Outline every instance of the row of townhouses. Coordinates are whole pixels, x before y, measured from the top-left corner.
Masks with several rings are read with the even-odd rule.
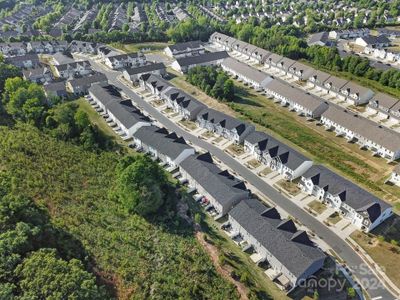
[[[230,52],[237,53],[257,62],[274,72],[299,80],[306,81],[312,87],[317,87],[322,91],[354,105],[359,105],[367,103],[373,97],[374,93],[370,90],[347,80],[342,79],[314,69],[301,63],[274,53],[268,51],[220,33],[216,32],[210,36],[210,42],[216,46]],[[263,53],[263,55],[258,54]]]
[[[354,142],[360,145],[360,147],[372,151],[374,155],[382,157],[392,161],[400,158],[400,134],[385,127],[379,125],[361,116],[348,111],[342,108],[336,107],[331,105],[321,116],[320,122],[324,125],[327,130],[331,130],[335,132],[337,136],[341,136],[345,138],[350,142]]]
[[[334,129],[338,135],[347,137],[350,141],[359,143],[361,147],[370,150],[376,155],[380,156],[392,161],[400,158],[400,134],[390,129],[384,128],[360,116],[351,114],[345,110],[325,101],[302,90],[294,87],[278,79],[266,76],[256,75],[258,71],[249,66],[245,68],[234,60],[229,58],[221,65],[227,72],[248,83],[257,89],[265,91],[266,95],[282,105],[308,118],[321,119],[321,123],[329,129]],[[354,83],[308,67],[302,68],[299,63],[276,54],[268,54],[264,59],[263,64],[280,72],[284,72],[288,75],[295,76],[297,71],[301,71],[302,79],[307,81],[308,86],[348,102],[353,105],[368,104],[369,111],[381,114],[388,118],[398,119],[399,111],[398,100],[382,93],[375,94],[369,89],[358,85]],[[256,47],[219,33],[213,33],[210,40],[214,45],[228,51],[236,51],[250,59],[254,59],[251,53],[255,51]],[[254,83],[261,80],[262,84]],[[250,79],[250,77],[258,80]]]
[[[194,149],[181,137],[162,128],[153,125],[151,121],[134,108],[131,101],[121,99],[121,94],[114,86],[95,84],[89,89],[90,101],[96,110],[101,113],[122,137],[131,136],[133,140],[132,144],[139,150],[147,153],[170,167],[178,168],[182,178],[179,180],[185,181],[202,196],[201,201],[207,205],[206,209],[214,209],[218,218],[229,214],[229,223],[235,235],[239,235],[253,247],[263,261],[268,262],[270,273],[275,275],[270,279],[277,281],[283,288],[288,290],[297,286],[299,282],[308,278],[322,267],[326,256],[309,238],[304,231],[299,231],[291,220],[281,220],[275,209],[265,207],[259,200],[250,199],[250,193],[244,182],[232,175],[229,171],[220,169],[214,162],[210,153],[196,154]],[[255,216],[249,219],[249,214]],[[285,248],[285,253],[281,252]]]
[[[359,228],[368,232],[372,230],[393,214],[392,209],[390,205],[364,190],[358,186],[326,168],[319,165],[312,167],[303,174],[298,184],[302,191],[310,195],[314,196],[319,200],[333,208]]]
[[[247,153],[251,154],[259,161],[280,174],[286,179],[291,181],[299,178],[313,167],[313,161],[292,148],[265,133],[261,132],[255,131],[254,127],[234,118],[217,111],[205,107],[201,109],[204,105],[197,106],[197,114],[192,114],[190,119],[195,120],[197,125],[235,142],[244,144],[244,148]],[[266,84],[266,89],[271,93],[276,93],[281,101],[288,103],[300,111],[305,115],[312,117],[321,117],[321,122],[325,125],[328,119],[330,109],[336,108],[326,104],[311,96],[297,92],[291,87],[275,79]],[[164,96],[176,93],[175,99],[179,98],[180,94],[184,95],[184,93],[173,87],[165,80],[155,75],[144,76],[142,85],[148,90],[168,103],[169,99]],[[385,139],[380,138],[379,142],[384,146],[375,149],[376,143],[367,140],[363,137],[357,136],[363,147],[368,147],[374,151],[378,151],[381,156],[389,158],[398,154],[389,152],[395,143],[399,144],[400,140],[392,137]],[[356,214],[345,214],[353,223],[361,229],[369,230],[387,218],[387,214],[372,221],[371,226],[365,226],[365,221],[360,223],[360,217]],[[365,136],[375,135],[379,137],[383,134],[374,133],[373,129],[365,128]],[[384,133],[387,129],[376,127]],[[189,118],[183,114],[180,112],[181,117]],[[353,190],[357,188],[362,191],[360,187],[354,186]],[[378,199],[377,203],[384,203]]]
[[[3,55],[8,57],[15,56],[21,56],[25,55],[29,53],[36,54],[49,54],[57,52],[62,52],[68,49],[68,43],[65,41],[33,41],[31,42],[20,42],[0,43],[0,51]]]
[[[187,72],[192,68],[196,66],[203,66],[220,65],[225,58],[230,57],[226,51],[220,51],[218,52],[207,52],[193,56],[187,56],[178,58],[171,64],[171,68],[180,73],[183,74]]]

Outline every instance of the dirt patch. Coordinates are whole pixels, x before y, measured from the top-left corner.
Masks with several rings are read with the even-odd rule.
[[[196,237],[199,242],[203,247],[210,257],[215,267],[217,272],[223,277],[233,284],[234,284],[240,296],[240,299],[244,300],[248,300],[248,288],[242,283],[237,281],[231,277],[231,273],[232,269],[228,266],[221,266],[218,261],[219,253],[218,249],[214,246],[205,241],[204,237],[204,233],[200,232],[196,232]]]

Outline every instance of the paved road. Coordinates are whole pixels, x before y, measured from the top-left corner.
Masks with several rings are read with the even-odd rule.
[[[357,254],[353,251],[351,247],[327,227],[313,217],[265,182],[255,174],[248,169],[225,152],[217,147],[187,132],[169,119],[155,108],[118,80],[116,77],[122,73],[106,70],[98,64],[92,63],[93,67],[106,75],[110,83],[122,89],[124,93],[143,109],[167,128],[175,132],[187,140],[209,152],[239,174],[274,203],[314,232],[329,245],[341,258],[345,260],[352,272],[357,278],[362,285],[368,292],[372,298],[379,297],[384,300],[396,299],[380,282],[379,280]]]

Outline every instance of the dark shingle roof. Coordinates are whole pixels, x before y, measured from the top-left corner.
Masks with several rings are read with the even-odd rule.
[[[176,60],[179,65],[182,66],[196,65],[197,64],[209,62],[218,60],[223,59],[229,57],[228,53],[225,51],[222,51],[218,52],[210,52],[202,54],[195,56],[179,58]]]
[[[165,155],[173,160],[177,158],[185,149],[194,149],[186,144],[185,140],[174,135],[169,134],[164,128],[160,128],[152,125],[139,128],[133,135],[145,144],[155,149],[160,153]]]
[[[217,201],[222,205],[226,207],[234,205],[237,197],[241,197],[245,199],[250,195],[242,181],[232,175],[226,170],[224,171],[214,164],[210,154],[209,153],[205,153],[195,156],[191,156],[187,158],[181,163],[180,167],[184,170],[200,185]]]
[[[236,221],[265,248],[282,264],[293,274],[298,277],[300,276],[317,261],[323,259],[327,256],[311,242],[304,231],[297,231],[293,232],[295,228],[294,224],[287,223],[279,218],[274,217],[270,217],[265,213],[266,207],[261,204],[258,200],[252,199],[248,199],[241,202],[228,213]]]
[[[150,72],[157,70],[165,69],[166,68],[164,64],[165,63],[155,63],[153,64],[149,64],[142,66],[141,66],[134,68],[126,68],[125,71],[130,75],[140,74]]]
[[[321,165],[315,165],[303,174],[303,178],[311,179],[313,183],[333,195],[339,195],[342,201],[357,211],[362,211],[367,210],[367,208],[373,207],[374,209],[370,211],[370,218],[373,223],[381,212],[390,207],[390,205],[358,186]],[[377,206],[373,204],[378,204],[379,208],[379,212],[376,211]]]
[[[167,47],[172,51],[179,51],[177,52],[184,51],[194,49],[198,49],[203,47],[204,43],[202,41],[196,40],[198,41],[192,41],[180,43],[178,43]]]

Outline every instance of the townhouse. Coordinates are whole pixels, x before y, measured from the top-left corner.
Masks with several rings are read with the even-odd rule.
[[[181,90],[171,86],[161,92],[161,98],[167,103],[167,107],[172,108],[176,112],[184,119],[194,121],[199,113],[206,108],[206,106],[191,96]]]
[[[302,191],[310,195],[314,196],[319,200],[333,208],[341,214],[344,218],[348,219],[358,228],[367,232],[372,230],[393,214],[391,206],[358,186],[326,168],[320,165],[316,165],[311,168],[302,176],[301,180],[298,184]]]
[[[296,62],[290,66],[287,72],[287,75],[297,80],[306,81],[314,74],[316,70],[311,67],[305,65],[299,62]]]
[[[272,70],[279,71],[278,63],[283,59],[283,56],[273,53],[269,56],[268,56],[264,63],[265,67],[266,67]]]
[[[187,11],[179,7],[175,7],[173,10],[173,14],[174,13],[176,18],[180,21],[183,21],[190,18],[190,16],[187,12]]]
[[[373,152],[373,154],[387,159],[391,161],[398,159],[400,156],[400,134],[385,127],[380,126],[375,123],[349,111],[331,105],[321,116],[320,122],[324,125],[327,130],[331,130],[335,132],[337,136],[341,136],[345,138],[350,142],[355,142],[360,145],[360,148],[367,149]]]
[[[196,119],[196,122],[199,127],[207,129],[209,131],[216,133],[216,134],[236,143],[243,143],[245,137],[249,134],[255,130],[255,127],[235,118],[210,108],[206,108],[199,112]]]
[[[97,48],[97,54],[99,58],[103,61],[106,61],[104,60],[109,57],[118,56],[122,54],[118,51],[114,49],[109,46],[105,45],[99,45]]]
[[[386,47],[388,47],[390,45],[390,41],[386,36],[382,35],[378,36],[373,36],[369,35],[367,36],[359,37],[355,40],[355,44],[356,44],[362,47],[367,47],[380,49]]]
[[[331,39],[336,39],[334,40],[343,39],[355,39],[359,37],[365,37],[369,35],[370,34],[370,30],[367,28],[362,28],[358,29],[356,28],[354,29],[336,30],[330,31],[328,37]]]
[[[231,75],[235,77],[240,81],[242,81],[246,84],[248,84],[254,88],[255,90],[259,91],[263,90],[268,83],[273,79],[265,73],[259,70],[249,66],[247,64],[240,62],[233,58],[229,57],[225,59],[221,64],[221,68],[225,71]]]
[[[23,56],[27,54],[28,52],[27,48],[27,44],[24,42],[12,42],[8,43],[0,43],[0,52],[5,56]]]
[[[391,176],[388,181],[398,186],[400,186],[400,164],[398,164],[393,170],[391,174]]]
[[[54,75],[59,78],[70,79],[77,77],[84,76],[93,73],[93,71],[91,65],[89,61],[78,61],[80,62],[75,62],[58,65],[54,65]]]
[[[68,50],[73,53],[77,53],[96,54],[97,52],[98,44],[96,43],[82,41],[74,40],[69,44]]]
[[[244,148],[247,153],[251,154],[259,161],[280,174],[283,175],[285,179],[291,181],[299,177],[313,165],[313,161],[303,155],[295,150],[263,132],[254,131],[244,138]]]
[[[20,56],[7,57],[5,58],[5,62],[13,65],[20,68],[34,68],[40,65],[40,61],[38,55],[36,54],[28,54]]]
[[[161,101],[162,99],[161,93],[165,90],[172,85],[167,81],[160,77],[156,75],[147,73],[148,74],[144,74],[139,78],[139,82],[140,86],[151,92],[154,95],[158,96],[158,97]]]
[[[289,109],[298,113],[299,115],[303,115],[308,118],[318,118],[328,109],[329,105],[318,98],[313,96],[306,92],[284,83],[278,79],[274,79],[266,85],[265,90],[267,96],[272,98],[283,106],[289,106]]]
[[[105,65],[114,70],[130,67],[136,67],[141,66],[146,64],[146,58],[143,53],[139,52],[137,53],[121,54],[113,56],[110,56],[106,57],[104,61]]]
[[[260,64],[264,64],[265,61],[272,53],[266,50],[244,42],[238,40],[218,32],[214,32],[210,37],[209,42],[218,47],[224,50],[229,51],[235,51],[235,52],[245,56],[247,58],[255,61]]]
[[[269,267],[266,272],[267,276],[276,283],[284,290],[289,291],[293,289],[302,282],[318,271],[323,267],[326,256],[310,239],[305,231],[298,230],[292,220],[288,219],[282,219],[276,208],[268,208],[259,201],[254,199],[247,199],[242,201],[229,212],[228,225],[233,235],[238,235],[248,244],[252,246],[256,253],[252,255],[256,263],[265,262]]]
[[[325,46],[329,44],[329,33],[327,32],[321,32],[313,34],[308,38],[307,43],[310,46],[316,45],[321,46]]]
[[[96,83],[91,86],[88,91],[90,100],[94,101],[94,104],[98,111],[105,116],[108,123],[114,125],[114,130],[125,139],[131,138],[138,129],[145,126],[151,126],[152,123],[150,119],[142,114],[140,110],[135,107],[130,99],[123,99],[119,91],[115,86]]]
[[[65,41],[32,41],[27,43],[27,48],[28,52],[40,54],[49,54],[57,52],[62,52],[66,50],[69,44]]]
[[[145,126],[138,129],[133,135],[133,143],[136,148],[147,153],[172,167],[177,167],[188,157],[195,154],[195,150],[187,144],[185,140],[181,137],[178,137],[174,132],[170,133],[164,128],[160,128],[156,126],[152,125],[150,126]]]
[[[343,86],[339,89],[339,95],[338,93],[339,98],[344,100],[350,104],[355,105],[360,105],[368,103],[371,98],[372,98],[374,94],[373,91],[367,88],[361,86],[350,81]]]
[[[393,97],[383,93],[377,93],[369,102],[367,108],[367,112],[371,113],[376,114],[381,117],[387,119],[393,119],[400,122],[400,99]]]
[[[249,197],[250,193],[243,181],[240,180],[232,175],[226,170],[222,170],[217,166],[214,163],[210,153],[206,153],[197,155],[191,155],[181,162],[180,167],[180,171],[183,178],[188,180],[190,186],[195,188],[198,194],[203,195],[203,200],[208,205],[207,209],[212,207],[217,213],[216,219],[217,219],[225,215],[236,205],[241,201]]]
[[[393,40],[400,37],[400,31],[398,30],[394,30],[386,28],[377,28],[379,35],[383,35],[387,37],[392,40]]]
[[[23,79],[31,81],[37,83],[42,83],[49,82],[53,80],[53,75],[51,71],[48,67],[37,67],[39,68],[34,68],[23,70]]]
[[[76,96],[83,95],[87,94],[89,89],[91,85],[95,83],[108,84],[108,81],[106,76],[102,73],[96,73],[92,75],[79,78],[72,79],[67,81],[66,85],[67,89],[68,92]]]
[[[204,50],[205,43],[201,41],[188,41],[190,42],[179,43],[172,45],[169,46],[164,49],[164,53],[168,56],[172,58],[180,58],[190,56],[194,56],[202,54],[206,53],[205,52],[205,48]]]
[[[123,77],[129,82],[134,85],[138,84],[140,80],[140,77],[145,74],[152,74],[160,76],[164,76],[166,73],[166,66],[162,63],[150,63],[145,65],[137,67],[130,68],[126,68],[123,72]]]
[[[230,57],[226,51],[220,51],[218,52],[209,52],[195,56],[191,57],[185,57],[179,58],[174,61],[171,66],[174,70],[182,74],[187,72],[193,67],[197,66],[201,66],[220,65],[225,58]]]

